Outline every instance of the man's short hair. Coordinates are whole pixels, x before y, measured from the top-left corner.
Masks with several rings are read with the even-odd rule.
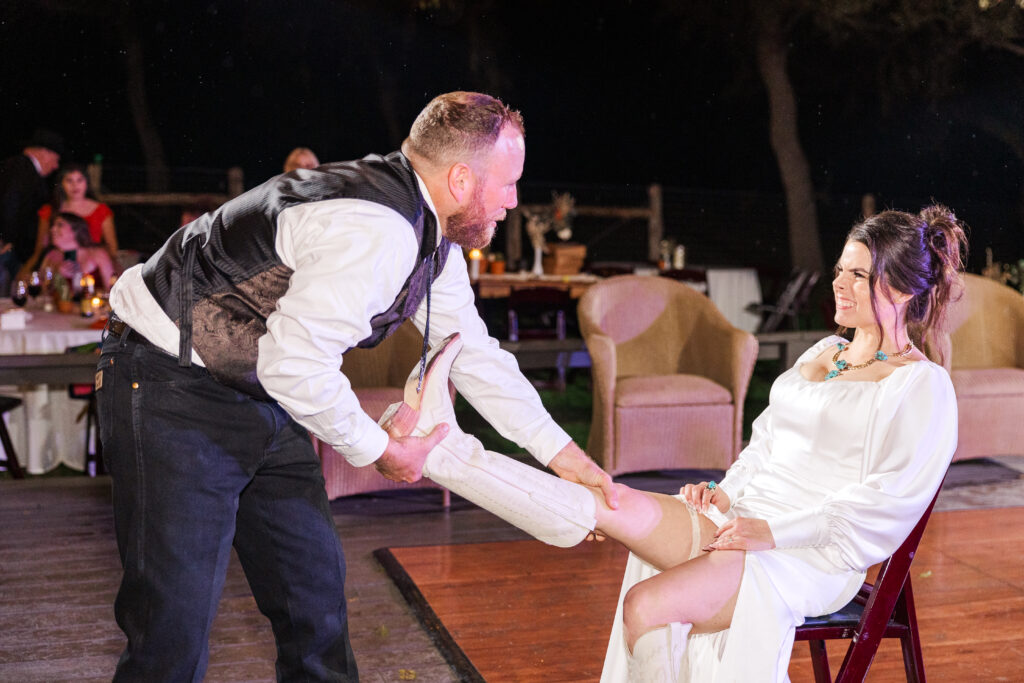
[[[482,93],[457,91],[436,96],[418,115],[403,146],[406,151],[414,153],[435,164],[445,165],[459,162],[470,163],[477,161],[480,154],[490,150],[497,140],[502,129],[507,125],[513,126],[520,134],[525,135],[524,121],[520,113],[509,108],[498,99]]]

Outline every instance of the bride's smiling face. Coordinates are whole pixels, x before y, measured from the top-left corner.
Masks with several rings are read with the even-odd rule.
[[[872,261],[871,254],[867,246],[857,241],[851,241],[846,243],[841,256],[835,267],[835,276],[832,284],[836,307],[835,321],[838,325],[849,328],[871,327],[880,325],[885,329],[890,329],[893,323],[903,319],[906,297],[884,286],[882,277],[878,277],[875,287],[875,299],[878,309],[877,318],[872,308],[871,283]]]

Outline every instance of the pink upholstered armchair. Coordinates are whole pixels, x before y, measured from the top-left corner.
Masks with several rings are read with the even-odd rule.
[[[411,322],[406,322],[394,334],[372,349],[352,349],[344,355],[342,369],[352,386],[363,410],[377,421],[389,405],[402,400],[405,381],[413,367],[419,362],[423,337]],[[425,479],[413,484],[395,482],[381,476],[373,466],[353,467],[329,445],[313,440],[321,459],[328,499],[367,492],[415,486],[437,486]],[[450,494],[443,490],[443,503],[447,506]]]
[[[948,357],[945,363],[949,369],[957,398],[959,417],[959,438],[954,460],[986,456],[1024,454],[1024,428],[1021,423],[1024,413],[1024,296],[1011,288],[984,277],[968,274],[964,276],[965,288],[963,297],[950,307],[949,320],[951,330]]]
[[[758,351],[754,336],[732,326],[707,297],[683,283],[666,278],[622,275],[591,286],[580,300],[578,311],[581,331],[591,357],[594,388],[593,415],[587,451],[610,474],[668,468],[727,468],[738,454],[741,445],[743,404]]]

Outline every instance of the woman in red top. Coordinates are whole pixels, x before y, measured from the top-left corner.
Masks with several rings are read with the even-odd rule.
[[[55,189],[54,201],[40,208],[38,230],[35,251],[21,270],[26,273],[32,270],[50,245],[50,230],[51,220],[55,212],[68,212],[82,217],[88,225],[90,238],[93,243],[103,247],[112,258],[116,257],[118,245],[112,210],[109,206],[92,198],[88,179],[83,166],[76,164],[69,164],[60,171]]]

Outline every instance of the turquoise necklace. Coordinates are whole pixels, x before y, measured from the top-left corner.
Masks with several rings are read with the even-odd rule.
[[[878,361],[884,361],[889,359],[889,356],[879,349],[873,356],[865,362],[860,364],[854,365],[849,364],[846,360],[839,359],[840,354],[850,345],[846,343],[841,342],[837,344],[837,350],[832,359],[832,363],[835,368],[829,371],[824,380],[832,379],[846,372],[864,368]],[[896,358],[900,358],[909,354],[914,348],[913,341],[908,341],[907,345],[892,357]]]

